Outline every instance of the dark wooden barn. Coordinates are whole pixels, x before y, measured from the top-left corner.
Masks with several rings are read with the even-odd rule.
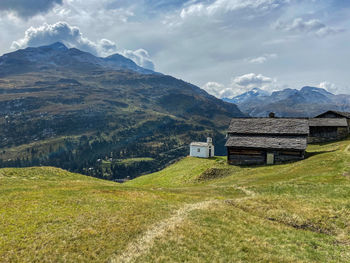
[[[226,143],[228,163],[236,165],[267,164],[281,163],[286,161],[299,160],[304,158],[309,130],[308,119],[267,118],[234,118],[231,122],[228,132],[228,138]]]
[[[347,137],[349,133],[348,123],[346,118],[314,118],[309,120],[309,133],[308,142],[311,143],[325,142],[339,140],[343,139]]]
[[[316,118],[345,118],[347,119],[348,127],[350,127],[350,112],[346,112],[336,111],[331,110],[326,112],[325,112],[315,117]],[[349,131],[350,133],[350,130]]]

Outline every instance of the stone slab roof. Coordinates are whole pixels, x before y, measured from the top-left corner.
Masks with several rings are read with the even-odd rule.
[[[285,150],[305,150],[307,146],[307,136],[271,136],[249,135],[230,135],[225,145],[227,147],[250,148],[268,149]]]
[[[338,111],[331,110],[326,112],[325,112],[315,117],[318,118],[324,115],[325,114],[330,113],[334,113],[341,116],[346,118],[349,119],[350,119],[350,112],[346,112]]]
[[[235,118],[231,120],[231,122],[228,131],[229,134],[247,134],[274,135],[307,135],[309,132],[309,125],[307,119],[285,118]]]
[[[347,127],[348,125],[346,118],[311,118],[313,119],[309,119],[309,126],[312,127]]]

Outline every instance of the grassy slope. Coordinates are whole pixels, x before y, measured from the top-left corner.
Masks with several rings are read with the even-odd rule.
[[[58,261],[78,262],[85,261],[105,262],[109,260],[147,262],[195,261],[206,262],[350,262],[350,248],[350,156],[349,141],[309,147],[310,158],[300,162],[275,166],[243,168],[226,165],[224,158],[204,159],[186,158],[160,172],[140,177],[122,185],[69,173],[55,168],[0,169],[0,256],[5,262]]]

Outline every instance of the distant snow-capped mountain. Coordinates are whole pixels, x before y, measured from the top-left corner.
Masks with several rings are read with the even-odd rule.
[[[312,117],[326,110],[331,110],[350,111],[350,95],[335,95],[324,89],[315,87],[306,86],[299,90],[295,89],[285,89],[280,91],[276,91],[269,94],[265,91],[256,88],[233,98],[224,98],[223,101],[234,103],[240,108],[240,110],[254,117],[265,117],[271,112],[275,112],[276,115],[282,117]]]
[[[263,98],[270,95],[269,93],[265,91],[258,88],[255,88],[250,91],[244,93],[231,99],[227,98],[223,98],[224,101],[236,104],[248,103],[247,102],[253,99],[255,99],[255,100]]]

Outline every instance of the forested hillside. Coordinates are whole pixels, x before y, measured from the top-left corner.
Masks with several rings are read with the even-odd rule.
[[[106,58],[99,58],[77,49],[69,49],[59,42],[49,46],[19,50],[0,57],[0,166],[4,167],[8,166],[17,167],[39,165],[50,165],[102,178],[115,179],[130,177],[157,170],[177,158],[187,155],[189,143],[193,140],[204,140],[209,135],[213,136],[219,154],[224,154],[225,131],[231,118],[235,116],[243,116],[236,106],[219,100],[197,87],[178,79],[138,67],[134,62],[120,55],[116,55]]]

